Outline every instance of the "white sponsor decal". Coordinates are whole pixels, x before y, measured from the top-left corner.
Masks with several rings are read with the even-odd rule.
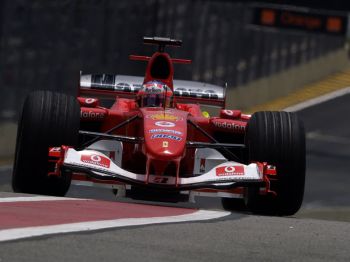
[[[159,121],[155,122],[156,127],[157,126],[164,127],[175,127],[175,123],[164,121]]]
[[[178,141],[180,141],[183,139],[177,136],[164,134],[155,134],[150,137],[153,139],[170,139]]]
[[[186,96],[190,95],[196,97],[211,98],[218,99],[220,95],[221,98],[222,97],[222,93],[218,93],[214,90],[208,89],[204,89],[203,87],[199,88],[193,88],[177,87],[179,88],[175,88],[174,93],[175,91],[175,95]]]
[[[148,131],[150,132],[148,133],[170,133],[178,135],[182,135],[182,132],[174,130],[168,129],[152,129]]]
[[[232,116],[233,115],[233,111],[231,110],[224,110],[224,113],[227,115]]]
[[[88,111],[82,111],[81,113],[81,117],[84,118],[90,118],[101,119],[105,117],[105,114],[103,113]]]
[[[97,100],[93,98],[88,98],[86,99],[85,100],[86,105],[87,104],[91,104],[95,102]]]
[[[213,123],[216,127],[221,128],[230,129],[242,132],[246,131],[245,130],[245,126],[238,125],[233,123],[221,122],[219,122],[213,121]]]
[[[50,149],[50,152],[61,152],[61,148],[59,147],[54,147]]]

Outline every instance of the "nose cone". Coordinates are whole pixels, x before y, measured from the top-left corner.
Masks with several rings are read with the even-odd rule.
[[[177,159],[182,157],[186,148],[187,126],[187,112],[180,111],[175,109],[168,109],[164,110],[160,108],[144,108],[140,110],[143,114],[144,124],[145,152],[150,158],[168,161]]]

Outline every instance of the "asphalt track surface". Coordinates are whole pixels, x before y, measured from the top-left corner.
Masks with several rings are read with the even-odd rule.
[[[350,95],[346,95],[303,110],[298,113],[305,123],[307,134],[307,174],[306,189],[303,207],[295,216],[286,218],[254,216],[246,213],[235,213],[215,220],[137,226],[85,232],[53,235],[0,243],[0,261],[71,261],[75,260],[94,261],[98,260],[109,261],[273,261],[349,261],[350,255],[350,175],[350,123],[348,114],[350,113]],[[101,199],[115,201],[112,193],[103,189],[79,189],[73,186],[68,196],[73,197]],[[175,204],[179,207],[194,207],[208,210],[221,209],[219,200],[202,199],[196,204]],[[3,168],[0,171],[0,187],[2,191],[9,191],[9,169]],[[3,197],[8,193],[2,193]]]

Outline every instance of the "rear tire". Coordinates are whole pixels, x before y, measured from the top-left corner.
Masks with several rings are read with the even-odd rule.
[[[303,199],[305,180],[305,133],[303,124],[294,113],[282,112],[271,112],[267,111],[254,113],[248,123],[246,138],[246,142],[249,153],[249,161],[267,162],[269,164],[276,166],[277,175],[275,180],[271,180],[271,189],[277,193],[277,196],[259,194],[259,188],[248,188],[246,196],[246,204],[249,210],[258,214],[275,215],[286,216],[295,214],[300,208]]]
[[[62,145],[76,146],[78,143],[78,137],[80,118],[80,107],[75,97],[49,91],[36,91],[28,95],[25,101],[21,118],[18,127],[15,159],[12,180],[12,185],[14,192],[51,195],[60,196],[64,196],[70,187],[71,176],[62,172],[61,177],[48,176],[48,172],[54,171],[54,163],[48,162],[48,147],[59,147]]]

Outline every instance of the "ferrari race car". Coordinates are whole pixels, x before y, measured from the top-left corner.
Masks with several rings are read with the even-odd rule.
[[[265,111],[247,115],[239,110],[225,109],[225,88],[219,86],[192,81],[173,80],[173,63],[189,64],[191,60],[171,58],[165,51],[165,46],[181,46],[182,41],[161,37],[144,37],[144,43],[158,45],[158,51],[151,56],[130,56],[131,60],[146,61],[147,65],[144,77],[104,74],[81,74],[78,97],[51,91],[34,91],[26,98],[18,129],[16,151],[12,181],[14,191],[18,192],[64,196],[71,184],[112,188],[117,196],[164,201],[193,201],[196,196],[212,196],[222,198],[223,207],[230,210],[244,206],[253,213],[277,215],[292,215],[298,211],[303,199],[305,175],[305,135],[302,123],[294,113]],[[220,107],[219,116],[211,116],[201,110],[201,105]]]

